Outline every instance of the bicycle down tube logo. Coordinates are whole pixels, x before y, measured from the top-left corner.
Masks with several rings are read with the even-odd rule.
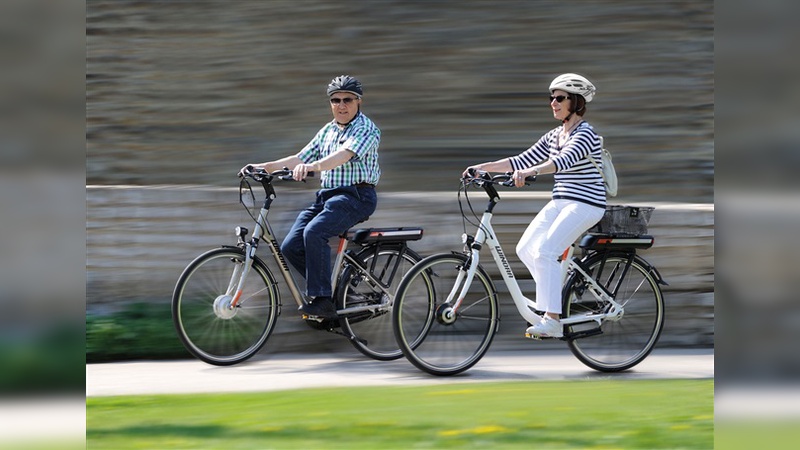
[[[276,240],[273,238],[271,242],[273,248],[276,250],[275,253],[283,271],[287,271],[288,272],[290,270]]]
[[[499,257],[507,276],[507,278],[511,279],[515,278],[510,266],[503,252],[502,248],[498,245],[499,246],[495,246],[495,250]]]

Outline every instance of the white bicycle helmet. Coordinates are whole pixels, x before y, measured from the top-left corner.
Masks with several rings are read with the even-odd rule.
[[[596,91],[595,86],[586,78],[580,75],[573,73],[565,73],[555,78],[551,83],[549,89],[551,93],[557,89],[562,90],[566,92],[583,96],[587,103],[591,101]]]

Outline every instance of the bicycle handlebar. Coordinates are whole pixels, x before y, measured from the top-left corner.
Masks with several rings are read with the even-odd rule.
[[[252,165],[248,165],[237,175],[240,177],[247,176],[258,182],[270,182],[276,178],[283,181],[298,181],[293,178],[293,174],[292,170],[285,168],[269,173],[263,169],[255,169]],[[307,173],[307,177],[314,177],[316,172],[311,171]]]
[[[513,173],[511,172],[507,172],[502,174],[492,175],[484,171],[477,171],[473,169],[469,169],[469,175],[463,178],[462,181],[465,185],[472,184],[478,186],[498,184],[509,187],[514,187],[514,182],[512,177]],[[527,185],[536,181],[536,176],[530,176],[525,178],[525,184]]]

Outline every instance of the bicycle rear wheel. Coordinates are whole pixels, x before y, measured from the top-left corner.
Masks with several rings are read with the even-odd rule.
[[[632,261],[628,271],[624,272],[629,256],[624,254],[615,254],[604,258],[598,253],[584,262],[590,276],[612,293],[618,285],[618,289],[615,299],[623,308],[623,312],[619,317],[604,319],[600,325],[593,321],[565,327],[566,336],[576,332],[576,339],[568,339],[568,345],[573,354],[583,363],[593,369],[604,372],[616,372],[629,369],[641,362],[653,349],[660,335],[664,322],[664,304],[662,294],[657,281],[651,274],[646,263],[637,257]],[[570,277],[564,288],[563,313],[564,318],[588,314],[597,314],[605,312],[608,305],[598,300],[587,289],[587,282],[581,274],[577,272]]]
[[[428,373],[441,376],[454,375],[469,369],[481,359],[488,349],[499,324],[499,311],[496,294],[489,278],[482,268],[478,268],[461,304],[456,312],[445,301],[458,281],[463,279],[469,259],[465,254],[438,254],[425,258],[412,268],[401,283],[396,296],[392,319],[395,336],[404,355],[416,367]],[[457,293],[462,289],[459,284]]]
[[[246,281],[240,301],[236,307],[230,309],[231,295],[225,295],[234,273],[239,273],[245,259],[243,250],[236,248],[219,248],[202,254],[189,264],[180,276],[173,293],[172,304],[173,323],[180,339],[190,353],[206,363],[223,366],[239,363],[253,356],[262,347],[273,330],[277,319],[278,305],[278,291],[273,276],[260,260],[254,260],[251,271]]]
[[[341,316],[340,322],[344,332],[354,337],[350,342],[360,353],[377,360],[395,360],[403,355],[394,337],[391,320],[392,307],[397,286],[405,273],[422,258],[416,253],[399,245],[395,246],[382,245],[377,253],[374,247],[368,247],[356,256],[363,263],[362,267],[357,267],[351,264],[344,269],[338,284],[336,297],[340,303],[339,308],[346,308],[363,306],[371,308],[363,312]],[[370,270],[373,277],[388,287],[388,293],[367,277],[364,270]]]

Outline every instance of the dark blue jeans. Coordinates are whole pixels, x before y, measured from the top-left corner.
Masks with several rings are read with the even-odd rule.
[[[307,295],[311,297],[332,296],[331,275],[331,251],[329,239],[340,235],[359,222],[365,220],[376,210],[377,196],[374,187],[364,187],[349,186],[330,189],[323,189],[317,192],[315,202],[299,214],[281,246],[281,251],[289,262],[307,279]]]

